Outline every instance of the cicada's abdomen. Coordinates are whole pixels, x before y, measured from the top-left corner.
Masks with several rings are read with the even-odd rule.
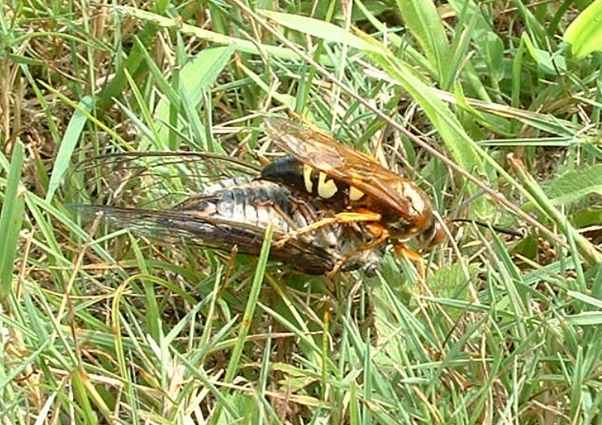
[[[319,212],[309,203],[300,198],[294,197],[287,187],[265,180],[248,180],[233,186],[227,186],[228,181],[213,185],[206,190],[200,195],[189,199],[178,206],[177,210],[187,214],[229,221],[265,228],[270,224],[274,227],[274,231],[285,234],[298,229],[305,227],[319,219]],[[337,234],[340,226],[331,226],[320,229],[316,232],[319,236],[319,244],[326,246],[335,246]],[[315,235],[311,238],[316,239]]]

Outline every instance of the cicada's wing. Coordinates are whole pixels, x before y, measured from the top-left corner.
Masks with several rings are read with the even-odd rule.
[[[96,200],[109,201],[113,204],[121,204],[126,205],[134,203],[138,206],[159,209],[167,208],[193,194],[203,193],[216,182],[232,179],[231,184],[237,184],[250,179],[258,174],[259,167],[250,162],[231,156],[208,153],[181,151],[173,152],[124,152],[93,156],[76,164],[73,173],[77,175],[83,187],[77,189],[83,193],[93,193]]]
[[[333,211],[324,211],[324,206],[307,194],[293,194],[286,186],[253,177],[258,168],[244,162],[209,154],[200,154],[128,153],[98,157],[79,165],[83,172],[93,172],[109,182],[102,186],[118,194],[109,199],[111,206],[78,205],[73,207],[83,216],[102,214],[104,220],[118,228],[128,228],[157,242],[178,244],[185,243],[227,251],[236,246],[239,252],[252,255],[259,255],[267,225],[273,225],[275,240],[314,223],[325,215],[334,215]],[[271,249],[271,256],[307,274],[322,274],[331,270],[348,256],[352,257],[364,241],[361,234],[344,235],[350,231],[337,224],[289,239],[283,244],[274,244]],[[345,270],[361,267],[365,260],[348,264]],[[205,184],[201,187],[195,184],[199,179]],[[178,182],[179,187],[173,188],[172,181]],[[198,172],[190,172],[195,167],[201,168]],[[135,204],[135,208],[120,206]],[[175,171],[173,180],[168,174]]]
[[[190,244],[230,252],[236,245],[238,252],[255,256],[259,255],[266,229],[265,226],[227,219],[187,210],[176,210],[162,211],[146,209],[109,207],[88,205],[76,205],[71,206],[82,215],[87,216],[99,215],[115,227],[129,229],[136,233],[141,234],[161,243]],[[337,254],[322,246],[314,240],[306,238],[295,238],[287,241],[284,246],[273,245],[270,252],[272,258],[283,262],[306,274],[323,274],[333,269],[336,263],[340,258]],[[274,240],[284,235],[280,229],[275,229]]]

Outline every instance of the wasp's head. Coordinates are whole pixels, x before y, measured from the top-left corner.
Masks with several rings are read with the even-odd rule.
[[[416,239],[420,247],[420,248],[428,250],[439,244],[443,242],[446,236],[443,227],[439,221],[434,218],[429,227],[424,231],[417,235]]]

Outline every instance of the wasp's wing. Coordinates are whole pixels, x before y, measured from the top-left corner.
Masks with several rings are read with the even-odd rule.
[[[358,189],[392,208],[402,214],[411,214],[412,208],[411,199],[400,196],[400,191],[390,190],[401,182],[414,185],[407,180],[381,166],[374,159],[343,144],[323,132],[303,126],[287,119],[270,117],[265,119],[265,128],[267,133],[279,147],[291,154],[298,160],[315,168],[336,179],[344,182]]]
[[[162,243],[186,243],[229,252],[235,245],[241,253],[258,256],[260,251],[266,229],[262,226],[205,215],[188,210],[171,210],[163,211],[148,209],[110,207],[89,205],[72,205],[71,208],[77,210],[81,215],[90,217],[98,215],[115,227],[129,229],[136,233],[147,236]],[[332,253],[318,245],[302,239],[291,239],[283,246],[273,245],[270,253],[271,257],[284,262],[307,274],[323,274],[333,269],[338,259]],[[274,239],[284,235],[276,230]]]

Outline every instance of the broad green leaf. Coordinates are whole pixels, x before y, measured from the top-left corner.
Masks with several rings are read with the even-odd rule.
[[[179,87],[181,95],[187,97],[187,101],[191,108],[196,108],[203,98],[203,93],[210,89],[230,60],[235,49],[231,46],[206,49],[203,50],[180,70],[179,77]],[[170,122],[170,100],[164,96],[159,103],[155,111],[155,116],[160,137],[163,146],[168,146],[167,140],[169,129],[164,123]]]
[[[565,41],[571,44],[571,49],[574,56],[578,58],[582,58],[593,52],[602,50],[602,0],[595,0],[592,4],[581,13],[577,17],[568,27],[564,37]]]
[[[47,194],[45,200],[50,203],[55,192],[58,188],[64,175],[67,170],[70,163],[73,152],[80,138],[82,132],[87,120],[87,116],[92,110],[94,106],[94,102],[91,97],[85,96],[78,105],[69,123],[62,140],[54,163]]]
[[[599,225],[602,221],[602,207],[598,206],[599,207],[591,207],[580,210],[571,215],[570,220],[577,228],[581,228],[595,225]]]
[[[521,41],[523,41],[530,55],[538,65],[539,69],[548,75],[557,75],[566,71],[566,58],[560,54],[553,56],[547,51],[535,47],[527,34],[524,34]]]
[[[551,181],[544,186],[544,190],[554,205],[565,205],[577,201],[590,194],[595,193],[602,194],[602,163],[585,168],[568,172]]]
[[[464,269],[460,263],[454,263],[438,270],[429,277],[429,287],[433,288],[433,293],[437,296],[458,299],[466,299],[468,285],[472,278],[474,279],[478,271],[476,265],[472,264]]]
[[[516,173],[518,178],[523,183],[523,192],[527,195],[530,202],[539,209],[538,210],[554,221],[559,228],[568,236],[569,240],[573,240],[576,246],[588,263],[592,264],[602,263],[602,255],[596,247],[586,238],[578,232],[568,221],[565,215],[555,207],[550,198],[541,186],[525,168],[523,163],[513,155],[509,155],[508,160]],[[527,210],[530,205],[526,205],[524,209]]]
[[[197,106],[202,99],[202,95],[204,91],[209,89],[215,82],[225,67],[229,62],[235,50],[232,46],[206,49],[202,51],[182,68],[179,76],[180,80],[179,82],[181,90],[185,92],[192,106]]]

